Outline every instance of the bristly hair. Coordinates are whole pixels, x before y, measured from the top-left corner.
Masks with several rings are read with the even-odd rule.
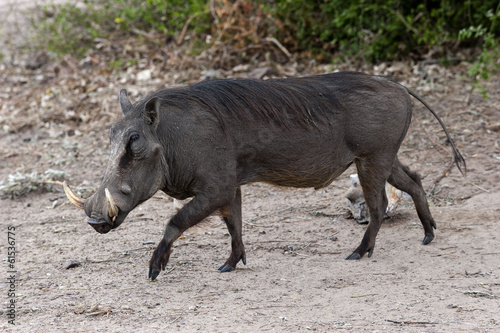
[[[165,103],[179,107],[202,107],[216,116],[224,129],[229,120],[237,121],[250,126],[262,123],[272,123],[287,130],[299,126],[305,128],[311,128],[328,121],[328,114],[339,112],[342,107],[341,99],[354,89],[374,91],[373,81],[364,81],[370,76],[360,73],[340,72],[303,78],[275,79],[271,80],[229,79],[209,81],[205,81],[189,86],[158,91],[143,100],[144,102],[154,97],[162,99]]]

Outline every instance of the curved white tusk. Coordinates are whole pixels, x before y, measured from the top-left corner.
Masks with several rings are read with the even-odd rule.
[[[64,180],[63,185],[63,187],[64,191],[70,202],[79,208],[82,209],[84,208],[84,204],[85,200],[82,199],[75,194],[70,188]]]
[[[118,215],[118,209],[108,189],[106,187],[105,189],[105,193],[108,211],[110,218],[111,216],[113,223]]]

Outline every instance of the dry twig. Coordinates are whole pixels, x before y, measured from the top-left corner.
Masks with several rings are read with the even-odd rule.
[[[292,56],[288,50],[275,38],[271,37],[267,37],[264,39],[266,42],[270,42],[274,44],[290,59],[292,58]]]
[[[438,324],[437,322],[423,321],[399,321],[386,319],[385,321],[390,322],[395,324],[404,325],[433,325]]]

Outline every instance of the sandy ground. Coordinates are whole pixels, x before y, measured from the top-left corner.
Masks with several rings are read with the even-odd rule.
[[[450,164],[451,151],[437,122],[421,107],[415,107],[413,124],[400,152],[400,159],[422,175],[432,212],[438,226],[435,240],[427,246],[421,245],[423,231],[412,203],[404,200],[392,216],[383,223],[373,257],[357,261],[343,260],[359,243],[366,227],[349,218],[345,197],[353,167],[326,189],[283,189],[261,184],[243,186],[243,238],[246,248],[247,266],[240,264],[235,271],[221,274],[217,270],[230,253],[230,237],[223,222],[215,215],[188,231],[176,243],[166,271],[153,283],[147,279],[149,259],[169,219],[175,212],[170,198],[160,193],[134,210],[119,228],[105,235],[97,234],[87,223],[84,214],[68,203],[59,186],[50,191],[39,190],[14,198],[0,198],[0,250],[3,261],[0,288],[2,299],[0,330],[6,332],[291,332],[346,330],[376,332],[500,332],[500,131],[500,75],[489,81],[490,97],[486,100],[476,94],[465,104],[469,86],[463,78],[464,65],[442,71],[432,90],[418,90],[442,117],[467,161],[468,174],[465,180],[455,167],[441,179]],[[101,127],[90,130],[84,126],[70,132],[65,122],[18,127],[9,115],[16,110],[0,107],[0,181],[4,183],[15,173],[44,172],[49,169],[61,170],[84,197],[98,187],[107,162],[108,146],[107,127],[120,116],[115,96],[119,85],[147,93],[145,85],[128,83],[116,85],[99,93],[112,101],[109,118]],[[14,267],[8,267],[9,227],[13,228],[16,253]],[[15,300],[15,326],[8,323],[8,305]],[[11,271],[15,272],[15,297],[8,297]],[[41,105],[41,94],[27,97],[28,101]],[[81,265],[65,269],[66,260],[77,260]],[[66,108],[65,101],[59,101],[53,108]],[[11,95],[0,95],[6,106]],[[40,92],[48,88],[40,84]]]
[[[105,235],[100,235],[87,225],[83,213],[67,203],[62,193],[37,191],[17,198],[1,200],[2,257],[6,257],[7,226],[15,226],[16,253],[16,329],[4,318],[0,325],[4,331],[57,332],[75,331],[132,332],[193,332],[328,331],[339,329],[362,331],[440,332],[461,331],[495,332],[500,330],[500,307],[499,212],[500,208],[499,134],[484,127],[471,131],[470,112],[463,112],[463,103],[456,101],[457,93],[439,99],[449,112],[444,117],[467,161],[469,170],[467,181],[455,169],[437,184],[438,193],[430,195],[431,210],[438,224],[435,240],[428,246],[421,245],[423,231],[411,202],[402,202],[393,217],[385,221],[379,234],[374,255],[356,262],[343,260],[359,243],[365,227],[348,218],[345,196],[352,168],[329,187],[318,191],[283,189],[261,184],[243,186],[244,234],[248,263],[233,272],[221,274],[217,270],[229,253],[230,238],[224,224],[215,216],[185,233],[184,238],[177,241],[167,269],[154,283],[147,280],[148,261],[173,210],[170,199],[160,193],[136,209],[121,227]],[[96,188],[104,171],[107,157],[107,133],[57,138],[44,137],[38,129],[39,139],[32,141],[30,132],[3,134],[1,179],[17,170],[45,170],[50,167],[64,170],[71,178],[73,184]],[[439,127],[420,109],[399,157],[424,175],[424,185],[428,190],[449,164],[449,148],[431,147],[432,137],[419,136],[423,125],[429,133],[438,133]],[[498,121],[498,104],[492,105],[493,98],[486,101],[478,99],[476,103],[486,124]],[[63,267],[68,258],[80,261],[80,266],[68,270]],[[9,285],[2,281],[0,288],[5,298]],[[438,99],[429,94],[428,101],[437,105]],[[4,298],[2,310],[4,314],[8,299]]]

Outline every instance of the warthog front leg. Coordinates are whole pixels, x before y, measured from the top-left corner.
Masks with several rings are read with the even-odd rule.
[[[226,195],[217,197],[200,194],[197,195],[189,202],[171,219],[167,225],[163,238],[155,250],[150,261],[150,265],[148,277],[154,281],[161,271],[164,270],[168,262],[173,242],[187,229],[195,225],[218,209],[228,206],[228,202],[233,200],[235,192],[230,193],[227,191],[213,191],[219,193],[226,193]]]
[[[231,254],[224,264],[217,269],[221,272],[228,272],[236,268],[237,263],[241,260],[246,266],[246,257],[242,237],[242,223],[241,200],[241,189],[238,187],[234,198],[228,206],[221,209],[220,212],[231,236]]]

